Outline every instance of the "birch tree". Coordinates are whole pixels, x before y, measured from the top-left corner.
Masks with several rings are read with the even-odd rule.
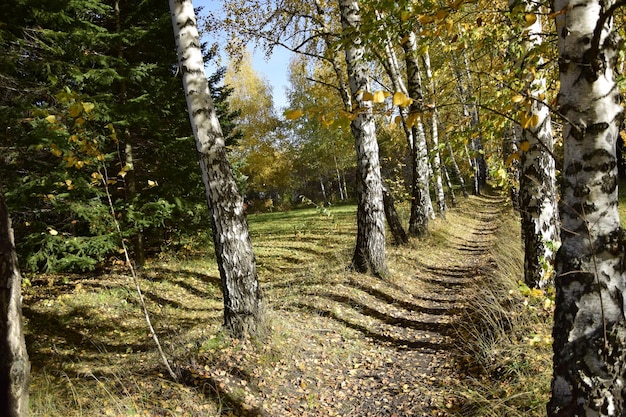
[[[14,243],[13,231],[8,211],[4,198],[4,194],[0,191],[0,352],[0,408],[6,417],[24,417],[28,415],[28,388],[30,372],[30,366],[24,336],[21,303],[21,277],[18,266]]]
[[[523,108],[521,115],[522,137],[519,144],[520,162],[519,182],[519,200],[525,250],[525,260],[524,265],[525,283],[532,288],[546,288],[552,281],[555,250],[560,240],[558,234],[558,215],[555,170],[555,162],[553,154],[554,143],[549,109],[544,101],[546,97],[546,80],[539,69],[545,64],[542,56],[536,51],[542,44],[542,15],[538,5],[526,0],[511,0],[508,5],[512,9],[519,8],[525,22],[522,35],[523,63],[531,70],[524,70],[520,77],[533,77],[527,89],[529,95],[521,101]]]
[[[559,50],[560,88],[558,104],[563,117],[564,156],[560,211],[562,223],[561,233],[562,245],[556,256],[556,305],[553,335],[554,362],[551,399],[548,405],[548,416],[625,416],[624,408],[626,367],[626,332],[625,301],[626,284],[624,235],[617,209],[617,171],[616,142],[622,118],[621,100],[614,73],[620,38],[614,31],[612,23],[613,1],[585,0],[556,0],[552,7],[558,14],[556,22]]]
[[[430,197],[428,181],[429,179],[428,154],[425,131],[422,122],[418,119],[412,128],[414,142],[411,147],[412,173],[415,184],[412,188],[412,197],[411,212],[409,222],[409,234],[420,238],[428,234],[429,213],[432,209],[432,202]],[[421,102],[423,97],[417,51],[417,45],[416,34],[412,31],[405,35],[405,41],[402,45],[405,53],[405,57],[407,76],[407,87],[409,95],[413,100],[409,110],[414,115],[420,114],[422,110]]]
[[[357,218],[357,240],[352,262],[353,268],[359,272],[365,272],[369,269],[376,275],[383,275],[387,272],[385,248],[385,231],[382,184],[378,154],[378,146],[371,102],[363,100],[363,92],[370,91],[367,70],[364,60],[364,48],[360,30],[361,18],[358,0],[339,0],[339,6],[350,90],[352,98],[354,119],[351,123],[351,129],[355,138],[357,158],[357,197],[358,201]]]
[[[235,336],[262,335],[265,329],[262,296],[257,276],[255,260],[244,211],[243,200],[239,193],[227,158],[224,139],[211,98],[206,77],[193,5],[190,0],[169,0],[170,8],[179,61],[191,124],[200,161],[200,166],[210,213],[215,250],[221,279],[224,302],[224,326]]]

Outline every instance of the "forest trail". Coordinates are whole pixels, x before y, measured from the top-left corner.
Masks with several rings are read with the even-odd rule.
[[[456,400],[450,388],[455,379],[456,326],[466,309],[468,296],[495,266],[491,254],[501,218],[508,213],[504,198],[492,195],[463,199],[444,219],[433,223],[430,237],[401,247],[388,245],[389,276],[381,279],[345,271],[355,234],[352,210],[344,216],[338,207],[331,216],[313,212],[306,220],[297,212],[249,218],[266,304],[271,333],[267,340],[242,342],[225,337],[220,331],[222,305],[217,268],[205,253],[172,260],[153,261],[143,273],[142,284],[156,330],[181,379],[178,383],[167,379],[125,274],[118,272],[93,276],[35,276],[24,294],[28,349],[33,363],[32,415],[61,416],[324,416],[445,416]]]
[[[447,407],[454,407],[455,399],[449,389],[455,376],[454,361],[456,325],[464,308],[467,294],[494,265],[489,253],[505,205],[502,197],[482,196],[449,213],[446,227],[439,228],[427,239],[411,247],[390,247],[390,265],[405,271],[413,264],[413,272],[409,274],[391,272],[389,279],[346,273],[330,277],[326,282],[268,283],[265,290],[271,300],[276,327],[272,331],[280,334],[274,344],[292,347],[290,355],[277,361],[269,372],[260,362],[258,354],[235,353],[233,357],[242,361],[238,368],[247,372],[233,372],[232,359],[210,353],[206,357],[207,371],[196,370],[197,374],[210,380],[228,394],[228,387],[245,387],[245,400],[233,409],[231,415],[302,416],[445,416]]]

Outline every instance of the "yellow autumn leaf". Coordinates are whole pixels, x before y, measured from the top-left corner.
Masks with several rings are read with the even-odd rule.
[[[448,12],[445,10],[441,9],[436,13],[435,18],[438,20],[442,20],[446,18],[448,16]]]
[[[396,116],[393,120],[393,124],[396,124],[394,125],[399,126],[402,120],[402,117],[398,115],[399,116]]]
[[[95,104],[90,102],[81,102],[83,108],[86,113],[90,113],[95,107]]]
[[[303,113],[302,109],[296,109],[292,110],[287,110],[285,113],[285,118],[288,120],[295,120],[299,118],[303,115]]]
[[[524,96],[522,94],[518,94],[514,96],[513,95],[512,102],[514,103],[518,103],[524,100]]]
[[[414,127],[416,123],[419,119],[419,114],[417,113],[410,113],[406,120],[407,128],[411,129],[412,128]]]
[[[56,116],[54,115],[50,115],[46,117],[45,120],[50,123],[55,123],[56,121]]]
[[[81,103],[73,103],[69,108],[69,113],[70,117],[75,118],[77,118],[81,113],[83,109],[83,107]]]
[[[426,15],[421,15],[417,18],[420,23],[424,25],[425,24],[431,23],[433,20],[432,16]]]
[[[390,94],[388,92],[381,90],[377,91],[373,94],[373,102],[376,103],[383,103],[385,100],[385,98],[390,96]]]
[[[398,92],[394,93],[393,98],[393,105],[396,106],[400,106],[405,107],[410,105],[414,101],[399,90]]]
[[[158,186],[158,182],[151,180],[146,181],[148,182],[148,186],[150,187],[154,187]]]
[[[537,20],[537,15],[533,13],[529,13],[525,15],[525,19],[526,25],[527,27],[533,25]]]
[[[372,93],[368,91],[364,91],[362,95],[362,100],[365,101],[372,101],[374,97]]]
[[[455,10],[458,10],[459,8],[465,0],[455,0],[454,3],[451,4],[450,7]]]
[[[505,165],[509,166],[511,165],[513,161],[520,160],[520,156],[518,151],[517,151],[508,156],[508,157],[505,162]]]
[[[520,143],[519,147],[520,151],[524,152],[528,152],[530,149],[530,145],[529,141],[524,141]]]

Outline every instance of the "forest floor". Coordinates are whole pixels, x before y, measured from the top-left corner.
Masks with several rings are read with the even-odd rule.
[[[219,276],[212,251],[198,249],[205,236],[180,244],[176,253],[153,258],[141,273],[141,283],[157,334],[179,378],[174,382],[163,368],[144,321],[131,280],[119,267],[105,274],[77,275],[43,275],[28,277],[31,283],[23,292],[28,347],[32,363],[31,416],[245,416],[447,416],[460,406],[455,388],[464,375],[460,374],[464,347],[457,344],[461,317],[467,317],[468,300],[484,278],[496,269],[492,254],[499,228],[510,211],[502,197],[493,195],[466,198],[443,219],[432,223],[430,237],[401,247],[388,245],[389,275],[382,279],[346,271],[355,239],[354,206],[251,215],[249,220],[267,312],[269,335],[265,340],[240,341],[229,338],[221,330],[222,306]]]

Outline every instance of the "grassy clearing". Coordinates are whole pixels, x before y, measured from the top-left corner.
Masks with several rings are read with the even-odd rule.
[[[515,327],[529,311],[541,317],[544,313],[539,300],[518,294],[515,262],[510,266],[516,227],[507,220],[497,230],[502,234],[494,252],[490,239],[501,215],[502,199],[470,198],[449,214],[446,221],[434,221],[429,238],[413,242],[407,247],[388,246],[390,274],[384,281],[345,271],[351,257],[355,238],[355,206],[250,215],[249,222],[271,328],[269,340],[242,342],[221,334],[222,306],[219,277],[212,250],[205,248],[206,235],[191,236],[177,246],[179,250],[151,260],[140,278],[155,328],[181,379],[179,383],[167,380],[145,325],[129,278],[120,270],[93,276],[74,275],[29,277],[33,285],[25,289],[27,341],[33,365],[31,392],[31,414],[35,416],[203,416],[229,415],[310,416],[329,415],[440,415],[477,410],[482,397],[512,398],[521,391],[512,381],[528,368],[534,369],[537,349],[543,349],[543,342],[531,344],[535,334],[543,335],[541,328],[526,327],[515,337],[508,328],[484,338],[481,325],[459,328],[459,319],[473,309],[496,322],[502,317]],[[466,284],[476,279],[493,294],[488,299],[509,299],[514,312],[483,313],[496,303],[465,305],[466,296],[474,290]],[[449,354],[451,346],[463,345],[464,358],[479,358],[455,363],[471,369],[469,385],[457,386]],[[500,271],[511,272],[505,285],[493,273],[494,259]],[[504,340],[529,352],[506,350],[499,341]],[[523,403],[536,401],[529,396],[516,395]],[[490,379],[502,381],[488,392]],[[465,400],[463,408],[458,408],[459,391]],[[457,332],[466,337],[466,343],[459,342]],[[494,365],[503,361],[505,369]]]

